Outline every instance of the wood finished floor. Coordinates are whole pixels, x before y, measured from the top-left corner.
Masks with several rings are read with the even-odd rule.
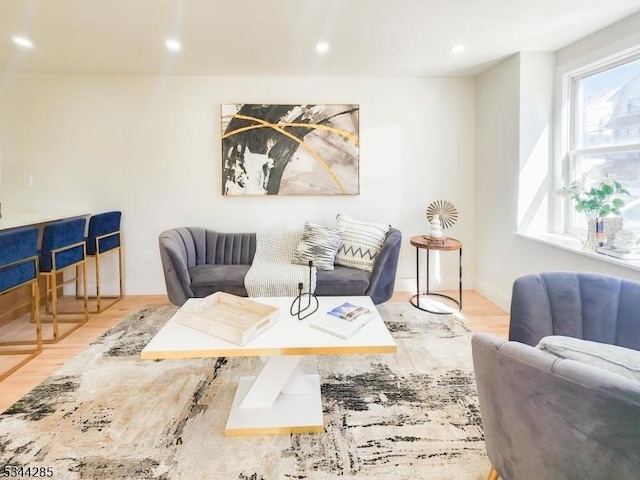
[[[100,314],[93,314],[87,323],[56,344],[45,345],[42,352],[34,359],[7,378],[0,382],[0,413],[5,410],[58,369],[62,365],[102,334],[129,314],[145,306],[170,304],[165,295],[142,295],[140,296],[128,296]],[[473,290],[465,290],[463,294],[463,310],[460,317],[470,330],[491,332],[506,339],[508,332],[509,314]],[[21,357],[13,355],[9,356],[0,356],[0,370],[4,371],[19,361]],[[408,292],[396,292],[391,300],[393,302],[408,302],[412,294]],[[458,292],[448,292],[454,297]],[[42,330],[50,328],[45,325]]]

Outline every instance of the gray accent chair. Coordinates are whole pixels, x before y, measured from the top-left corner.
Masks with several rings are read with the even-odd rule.
[[[472,350],[487,452],[492,465],[489,479],[520,480],[600,480],[605,479],[628,480],[640,478],[640,383],[590,365],[556,356],[533,347],[541,338],[551,335],[563,335],[640,350],[640,282],[594,273],[554,272],[521,277],[513,283],[509,342],[487,333],[475,333],[472,339]]]
[[[200,227],[183,227],[163,231],[159,237],[160,253],[168,296],[173,304],[180,306],[189,298],[202,297],[221,291],[241,296],[248,296],[243,280],[250,267],[256,250],[256,233],[222,233]],[[375,304],[380,304],[390,299],[393,293],[402,237],[399,229],[391,228],[381,249],[377,256],[372,272],[336,265],[333,271],[318,270],[316,280],[316,296],[336,296],[345,295],[352,296],[365,295],[370,296]]]

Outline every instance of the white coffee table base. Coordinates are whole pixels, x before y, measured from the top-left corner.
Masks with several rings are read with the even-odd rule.
[[[301,356],[291,356],[275,356],[263,358],[265,365],[257,377],[240,377],[239,382],[225,429],[225,436],[233,436],[267,434],[311,433],[324,433],[319,374],[305,374],[298,366]]]

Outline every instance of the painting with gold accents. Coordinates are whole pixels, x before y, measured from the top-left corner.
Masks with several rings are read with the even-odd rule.
[[[359,105],[307,104],[291,105],[269,104],[226,104],[221,106],[222,146],[222,195],[235,196],[250,195],[359,195]]]

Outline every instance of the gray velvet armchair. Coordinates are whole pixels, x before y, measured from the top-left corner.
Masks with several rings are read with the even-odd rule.
[[[516,280],[513,287],[509,341],[484,333],[474,334],[472,341],[473,357],[487,451],[492,467],[489,479],[520,480],[600,480],[605,479],[628,480],[640,478],[640,383],[585,363],[559,357],[533,347],[545,336],[561,335],[640,350],[640,282],[591,273],[554,272],[526,276]]]

